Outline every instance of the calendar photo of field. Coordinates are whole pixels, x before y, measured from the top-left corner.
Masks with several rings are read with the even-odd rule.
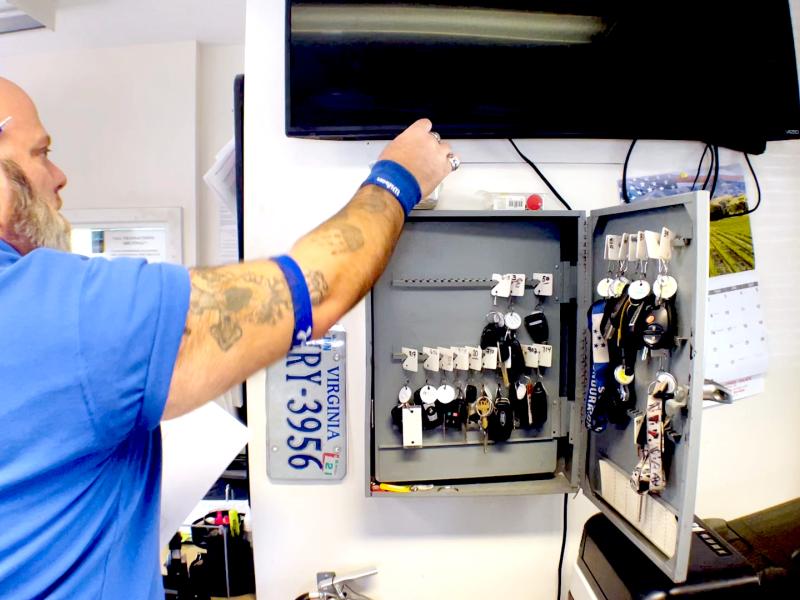
[[[755,261],[749,215],[743,215],[710,221],[710,241],[709,276],[715,276],[751,270],[755,268]]]
[[[713,198],[709,203],[710,227],[710,240],[709,273],[711,277],[752,270],[756,267],[749,216],[743,214],[748,210],[744,172],[739,164],[721,166]],[[699,189],[702,181],[698,182],[693,173],[681,172],[652,175],[630,178],[627,181],[628,194],[632,202],[653,198],[666,197]],[[620,195],[622,182],[618,181]]]

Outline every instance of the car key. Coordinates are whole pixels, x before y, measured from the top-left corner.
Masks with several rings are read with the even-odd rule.
[[[484,453],[487,453],[488,437],[488,418],[493,409],[493,403],[491,399],[488,395],[483,395],[478,398],[475,404],[475,409],[479,419],[481,429],[483,434],[484,448]]]
[[[514,408],[515,419],[519,428],[527,428],[530,424],[532,418],[531,414],[530,397],[528,393],[530,382],[526,383],[519,381],[514,388],[515,397]]]
[[[644,361],[647,357],[649,350],[668,348],[674,343],[675,331],[675,315],[673,302],[666,301],[655,305],[650,308],[644,318],[644,328],[642,332],[642,340],[644,344],[642,355]]]
[[[499,386],[494,403],[494,408],[488,418],[487,427],[487,432],[488,438],[495,442],[502,442],[508,440],[513,429],[513,411],[509,399],[501,396]]]
[[[547,419],[548,403],[548,397],[545,387],[540,379],[533,384],[530,394],[531,410],[532,414],[531,423],[531,427],[539,428],[544,425]]]

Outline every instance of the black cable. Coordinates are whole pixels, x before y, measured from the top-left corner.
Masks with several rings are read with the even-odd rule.
[[[711,161],[703,183],[702,190],[706,190],[710,182],[714,167],[715,163],[715,159],[714,155],[713,148],[709,143],[707,148],[709,148],[711,157]]]
[[[562,578],[562,570],[566,544],[567,532],[568,495],[569,494],[564,494],[563,511],[563,527],[561,548],[558,569],[558,583],[557,600],[561,600]]]
[[[696,186],[705,157],[708,152],[710,148],[710,144],[705,144],[704,150],[697,168],[696,174],[693,182],[691,190],[694,191]],[[712,159],[713,161],[713,154]]]
[[[749,215],[756,211],[759,207],[761,203],[761,191],[758,179],[756,173],[754,169],[747,153],[743,153],[751,173],[754,179],[757,191],[757,201],[754,207],[741,214],[736,216]]]
[[[713,199],[715,191],[717,186],[719,175],[719,164],[720,160],[719,153],[719,149],[718,145],[713,145],[714,168],[713,183],[710,192],[710,199]]]
[[[571,210],[571,207],[558,192],[544,175],[538,168],[526,155],[522,153],[513,140],[512,138],[508,140],[520,156],[537,174],[567,210]]]
[[[624,203],[629,204],[630,200],[627,188],[627,171],[629,162],[633,149],[636,144],[638,140],[634,138],[631,143],[624,161],[623,167],[622,180],[622,192]]]

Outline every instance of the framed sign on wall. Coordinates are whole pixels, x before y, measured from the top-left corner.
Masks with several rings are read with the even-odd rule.
[[[167,262],[179,264],[183,262],[182,242],[182,219],[181,208],[172,207],[168,208],[129,208],[64,210],[63,215],[72,223],[72,251],[89,257],[103,256],[109,258],[126,257],[143,258],[150,262]]]

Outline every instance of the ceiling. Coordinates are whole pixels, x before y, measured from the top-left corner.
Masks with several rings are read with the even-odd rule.
[[[246,0],[56,0],[56,16],[55,31],[44,29],[0,35],[0,56],[4,56],[97,47],[103,47],[196,40],[203,43],[218,44],[244,44]],[[0,7],[9,4],[4,0],[0,0]]]

